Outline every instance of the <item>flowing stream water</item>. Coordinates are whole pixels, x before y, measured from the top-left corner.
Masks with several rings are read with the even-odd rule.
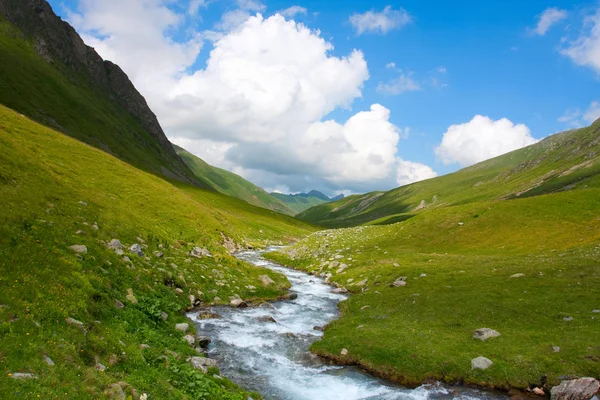
[[[371,399],[393,400],[400,399],[418,400],[435,399],[476,399],[503,400],[507,398],[499,393],[436,385],[424,385],[414,389],[409,389],[389,383],[365,373],[354,367],[335,366],[312,355],[308,350],[311,344],[322,336],[322,332],[314,329],[325,325],[338,316],[337,304],[345,299],[345,295],[331,293],[332,288],[320,278],[273,263],[263,258],[260,251],[248,251],[237,254],[239,259],[285,274],[291,284],[291,292],[297,294],[297,299],[264,304],[260,307],[240,309],[222,306],[212,307],[212,311],[221,315],[221,319],[198,320],[194,314],[188,315],[196,324],[198,333],[211,337],[212,341],[208,350],[209,357],[216,359],[221,373],[247,389],[259,392],[268,400],[348,400]],[[264,322],[257,318],[270,316],[277,322]]]

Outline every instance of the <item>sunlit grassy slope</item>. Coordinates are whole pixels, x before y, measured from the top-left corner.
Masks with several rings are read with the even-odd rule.
[[[241,244],[263,245],[297,239],[315,229],[289,217],[249,205],[245,202],[176,181],[172,183],[138,169],[92,147],[36,123],[0,105],[0,398],[48,398],[97,399],[116,382],[126,382],[125,391],[147,392],[151,398],[188,399],[208,398],[245,399],[249,395],[226,380],[193,370],[185,358],[196,354],[175,329],[175,323],[186,321],[181,311],[190,305],[189,295],[194,295],[206,304],[214,301],[229,302],[229,296],[237,294],[248,299],[273,298],[289,285],[284,277],[238,261],[223,247],[225,236]],[[144,256],[138,256],[125,249],[127,259],[107,249],[106,243],[115,238],[127,245],[142,243]],[[188,254],[194,246],[208,249],[214,257],[193,258]],[[19,372],[34,373],[39,379],[15,380],[10,375]],[[70,317],[83,322],[87,334],[65,322]],[[264,286],[257,277],[262,274],[270,275],[277,284]],[[71,245],[87,245],[87,254],[74,254]],[[134,304],[126,298],[128,288],[132,290],[139,304]],[[97,362],[108,367],[104,373],[95,368]],[[56,365],[47,366],[44,356],[50,357]],[[122,310],[115,307],[116,299],[125,305]],[[161,316],[162,310],[170,315],[164,322]]]
[[[553,386],[568,376],[600,376],[600,347],[597,342],[600,329],[600,138],[599,125],[553,136],[535,145],[445,176],[383,193],[374,193],[320,206],[307,211],[304,216],[327,225],[368,224],[364,226],[319,232],[281,253],[270,254],[273,259],[329,278],[330,282],[356,293],[341,305],[342,317],[327,328],[323,340],[312,345],[315,352],[348,363],[356,363],[383,376],[407,383],[416,384],[430,378],[502,388],[526,388],[529,384]],[[471,338],[478,328],[492,328],[502,335],[484,342]],[[481,355],[495,363],[487,370],[472,370],[470,361]],[[393,287],[392,283],[403,276],[406,284]],[[340,354],[342,348],[349,349],[347,357]]]
[[[327,203],[314,207],[298,215],[300,219],[329,227],[341,227],[361,225],[366,223],[383,224],[398,222],[434,208],[441,208],[454,205],[499,199],[523,198],[586,186],[597,186],[600,172],[600,122],[590,127],[574,130],[551,136],[534,145],[509,153],[444,176],[405,186],[386,192],[379,192],[350,196],[337,202]]]
[[[282,202],[268,193],[263,189],[235,174],[229,171],[219,168],[210,165],[203,160],[199,158],[180,147],[174,146],[177,153],[184,161],[200,181],[219,192],[245,201],[253,205],[276,211],[290,215],[295,213]]]

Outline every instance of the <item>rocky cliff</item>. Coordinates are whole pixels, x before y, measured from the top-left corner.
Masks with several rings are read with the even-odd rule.
[[[155,115],[151,110],[143,96],[139,93],[122,69],[113,63],[105,60],[91,47],[86,45],[73,27],[56,15],[49,4],[44,0],[0,0],[0,14],[20,31],[28,41],[32,43],[36,52],[46,61],[58,69],[74,83],[88,86],[97,91],[101,92],[136,119],[139,123],[158,143],[166,151],[170,166],[161,172],[166,175],[189,181],[193,175],[176,153],[161,127]],[[113,153],[119,153],[114,149],[109,149]],[[144,146],[143,139],[139,145]]]

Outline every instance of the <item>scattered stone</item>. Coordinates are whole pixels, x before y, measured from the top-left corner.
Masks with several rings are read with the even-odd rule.
[[[366,305],[364,306],[363,306],[359,309],[362,311],[368,308],[370,308],[370,305]]]
[[[198,258],[207,257],[212,257],[212,254],[205,248],[194,247],[191,251],[190,254],[190,256]]]
[[[263,285],[267,286],[275,283],[275,281],[268,276],[266,275],[261,275],[257,278],[262,282]]]
[[[166,312],[162,311],[161,312],[161,318],[164,322],[165,321],[168,319],[168,314]]]
[[[182,289],[181,288],[177,288],[176,287],[175,292],[180,295],[184,293]]]
[[[217,363],[216,360],[208,358],[202,357],[191,357],[190,361],[192,365],[194,368],[199,369],[205,372],[207,368],[213,367],[217,367]]]
[[[220,319],[223,317],[216,313],[202,311],[198,313],[197,318],[202,320],[207,319]]]
[[[531,391],[535,394],[539,396],[544,396],[545,394],[544,390],[540,388],[536,387]]]
[[[397,263],[393,263],[394,268],[395,267],[399,267],[399,264]]]
[[[78,204],[83,206],[87,206],[88,205],[87,203],[83,201],[79,201]]]
[[[114,303],[116,308],[118,309],[122,309],[124,308],[124,304],[120,301],[117,299],[116,298]]]
[[[427,274],[423,273],[419,275],[421,276],[419,277],[427,277]]]
[[[345,348],[343,348],[340,353],[343,356],[347,356],[348,354],[348,350]]]
[[[219,297],[217,296],[213,298],[213,302],[216,303],[220,302],[223,300]]]
[[[460,226],[463,226],[464,224],[464,222],[458,222],[459,227]]]
[[[118,250],[122,250],[123,248],[123,244],[117,239],[112,239],[107,245],[108,248],[115,251]]]
[[[95,230],[99,230],[99,227],[97,223],[94,223],[92,226],[93,229]]]
[[[361,287],[366,285],[368,281],[368,278],[365,278],[365,279],[357,283],[356,284],[356,285],[361,286]]]
[[[406,286],[407,284],[406,279],[408,278],[404,276],[396,279],[391,285],[393,287],[399,287]]]
[[[245,308],[248,306],[246,302],[238,298],[235,298],[230,301],[230,303],[231,305],[236,308]]]
[[[590,400],[600,389],[600,382],[593,378],[587,377],[585,378],[562,381],[559,386],[554,386],[551,390],[551,400]]]
[[[147,344],[141,344],[140,347],[142,349],[148,349],[152,347]]]
[[[332,290],[332,293],[337,294],[344,294],[348,292],[348,290],[347,289],[343,287],[339,287]]]
[[[106,366],[100,363],[97,363],[95,366],[96,369],[101,372],[104,372],[107,368]]]
[[[16,372],[18,373],[14,373],[10,376],[14,379],[37,379],[38,377],[38,376],[32,373],[26,373]]]
[[[197,335],[196,337],[196,341],[200,347],[205,348],[207,348],[211,342],[211,341],[210,337],[201,335]]]
[[[70,317],[66,319],[66,323],[69,325],[76,327],[80,329],[85,333],[87,333],[84,323],[73,318]]]
[[[155,256],[155,257],[159,258],[163,257],[163,252],[161,251],[156,251],[153,253]]]
[[[72,245],[69,247],[71,250],[71,251],[77,254],[87,254],[87,247],[84,245]]]
[[[132,263],[131,259],[127,256],[123,256],[123,258],[122,258],[124,262],[128,263]]]
[[[53,360],[49,357],[46,355],[45,357],[44,355],[44,360],[48,366],[54,366],[55,364]]]
[[[196,340],[193,336],[188,334],[189,335],[185,335],[183,338],[189,345],[193,347],[195,345],[196,341]]]
[[[564,319],[562,320],[569,322],[574,320],[574,318],[569,316],[569,317],[562,318]]]
[[[144,254],[141,245],[138,243],[134,243],[136,244],[131,245],[128,250],[133,253],[140,257],[144,256]]]
[[[83,230],[79,230],[75,232],[77,233],[75,234],[80,235],[85,235],[85,232]]]
[[[560,352],[560,347],[558,346],[554,346],[552,347],[553,351],[553,352],[557,353]]]
[[[492,361],[482,356],[481,356],[471,360],[471,364],[472,370],[478,369],[482,370],[485,370],[489,368],[493,363]]]
[[[473,335],[473,339],[477,339],[483,341],[493,337],[499,337],[500,333],[492,329],[488,328],[482,328],[475,330],[475,331]]]
[[[336,270],[336,274],[337,272],[338,274],[344,271],[348,266],[345,264],[341,264],[339,268]]]
[[[277,321],[271,316],[266,315],[264,316],[260,316],[256,318],[258,321],[268,323],[276,323]]]
[[[509,277],[512,278],[518,278],[523,277],[526,275],[522,273],[519,273],[515,274]]]
[[[127,291],[126,299],[132,303],[134,304],[138,304],[137,298],[135,296],[132,288],[128,288]]]
[[[600,309],[595,309],[591,311],[593,312],[591,313],[600,313]]]
[[[185,332],[189,329],[189,324],[187,323],[177,323],[175,327],[176,331],[180,331]]]

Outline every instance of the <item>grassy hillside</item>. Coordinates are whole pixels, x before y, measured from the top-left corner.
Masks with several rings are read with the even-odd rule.
[[[316,191],[312,191],[306,194],[305,193],[297,194],[291,194],[271,193],[271,195],[282,202],[296,214],[300,213],[308,209],[317,205],[322,204],[329,201],[329,198],[321,193]]]
[[[272,298],[281,294],[288,284],[284,277],[242,262],[231,256],[224,246],[231,239],[239,244],[263,245],[294,240],[312,231],[311,227],[289,217],[249,205],[245,202],[176,181],[170,182],[140,170],[101,151],[34,122],[0,105],[0,278],[0,398],[62,398],[97,399],[112,391],[147,393],[151,398],[188,399],[194,398],[246,399],[249,395],[212,370],[205,374],[193,369],[185,358],[198,354],[183,340],[183,333],[175,330],[175,324],[187,321],[181,311],[190,305],[190,294],[205,303],[227,303],[233,294],[250,299]],[[113,239],[119,239],[125,246],[125,255],[118,255],[106,246]],[[200,258],[189,256],[194,246],[208,249],[213,255]],[[271,275],[276,284],[263,286],[257,277],[263,274]],[[140,244],[144,253],[141,257],[127,249],[134,243]],[[38,379],[14,379],[16,373],[33,373]],[[72,245],[86,245],[87,253],[75,253]],[[69,323],[68,317],[80,321],[81,325]],[[54,362],[48,366],[47,356]]]
[[[386,192],[376,192],[348,197],[338,202],[326,203],[310,209],[298,215],[300,219],[329,227],[342,227],[353,226],[367,223],[380,224],[392,223],[404,220],[427,210],[461,204],[499,199],[509,199],[529,197],[597,184],[600,171],[600,122],[590,127],[574,130],[551,136],[534,145],[509,153],[444,176],[405,186]]]
[[[578,189],[512,200],[474,202],[433,209],[399,223],[381,226],[367,226],[319,232],[293,246],[284,253],[273,253],[270,257],[281,262],[328,278],[334,284],[356,293],[341,305],[342,316],[327,327],[323,341],[314,343],[312,351],[343,363],[357,364],[380,375],[403,383],[416,384],[431,378],[454,383],[461,382],[500,388],[527,388],[529,384],[543,385],[546,378],[548,387],[558,384],[564,376],[600,376],[600,348],[597,342],[600,320],[600,189],[597,179]],[[471,337],[478,328],[492,328],[502,335],[482,342]],[[481,355],[495,363],[487,370],[472,370],[470,361]],[[406,286],[392,287],[392,283],[403,277]],[[340,355],[343,348],[348,349],[348,356]]]
[[[253,205],[290,215],[295,214],[292,210],[276,198],[268,193],[264,190],[239,176],[229,171],[220,168],[214,167],[182,148],[174,145],[176,152],[183,160],[201,182],[219,192],[245,201]]]
[[[100,149],[112,154],[137,167],[156,174],[194,182],[196,178],[173,150],[168,148],[170,143],[161,143],[142,126],[142,121],[125,110],[121,105],[86,74],[73,72],[58,60],[48,63],[35,50],[36,44],[15,27],[4,19],[0,13],[0,86],[0,103],[5,105],[35,120]],[[17,7],[15,2],[8,7]]]

